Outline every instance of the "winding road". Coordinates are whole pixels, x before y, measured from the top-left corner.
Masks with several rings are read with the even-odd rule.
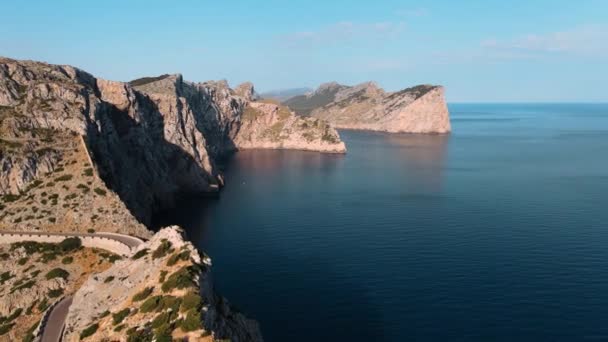
[[[65,297],[52,308],[47,320],[42,329],[42,333],[41,342],[57,342],[61,341],[65,323],[73,298],[71,297]],[[126,245],[131,249],[136,247],[143,243],[143,240],[132,236],[114,233],[109,233],[105,232],[101,233],[58,233],[11,231],[1,231],[2,234],[24,234],[44,236],[52,235],[54,236],[77,237],[101,237],[114,240],[122,243]],[[22,240],[27,240],[27,237]]]

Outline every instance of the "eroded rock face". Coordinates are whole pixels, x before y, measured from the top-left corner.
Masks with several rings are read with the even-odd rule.
[[[200,130],[207,139],[207,150],[214,159],[223,154],[237,149],[293,149],[337,153],[344,153],[346,149],[337,132],[324,121],[316,119],[301,119],[287,108],[276,102],[260,100],[252,84],[247,82],[237,86],[234,90],[229,87],[226,81],[212,81],[195,84],[182,81],[180,77],[170,76],[161,80],[137,86],[136,89],[147,94],[158,106],[165,118],[174,118],[181,124],[170,127],[182,127],[189,131]],[[174,136],[173,132],[166,132],[166,136]],[[208,166],[212,169],[212,163]]]
[[[126,335],[151,336],[158,338],[163,334],[176,338],[198,341],[214,341],[218,339],[229,339],[234,342],[251,341],[263,341],[257,322],[248,319],[230,306],[226,300],[216,293],[212,286],[210,274],[211,260],[198,252],[191,243],[185,240],[179,227],[173,226],[161,230],[147,242],[141,245],[132,257],[117,262],[106,271],[89,278],[76,293],[66,321],[66,329],[65,336],[67,341],[79,341],[82,331],[94,324],[98,324],[98,330],[87,340],[124,340]],[[122,311],[125,317],[118,322],[114,317]],[[120,324],[124,326],[116,332],[115,327]],[[195,322],[183,323],[196,317]],[[166,325],[155,324],[162,320]]]
[[[214,81],[195,84],[183,80],[181,75],[164,75],[126,83],[102,80],[73,67],[0,58],[0,167],[0,194],[17,194],[28,189],[29,184],[65,167],[66,159],[82,167],[78,174],[91,167],[97,179],[103,181],[102,190],[116,193],[131,214],[144,224],[149,224],[153,213],[174,205],[179,194],[215,192],[223,185],[223,179],[215,164],[215,160],[225,154],[241,148],[284,148],[336,152],[344,152],[344,146],[335,130],[320,123],[313,123],[314,130],[291,112],[257,105],[257,95],[251,83],[245,83],[232,90],[225,81]],[[257,107],[254,120],[244,120],[247,108]],[[59,216],[63,215],[61,208],[69,203],[58,203]],[[11,217],[10,222],[19,223],[19,217]],[[29,198],[25,203],[41,200]],[[0,204],[4,206],[13,206],[9,202]]]
[[[448,133],[451,129],[448,109],[444,97],[444,88],[440,86],[421,85],[395,92],[386,92],[374,83],[370,82],[351,87],[338,84],[334,82],[321,85],[317,90],[308,94],[292,98],[284,102],[292,109],[304,117],[308,115],[328,121],[336,128],[370,130],[392,132],[421,133]]]

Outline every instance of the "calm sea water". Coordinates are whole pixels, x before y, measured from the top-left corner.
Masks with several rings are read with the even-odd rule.
[[[225,164],[227,184],[218,200],[189,201],[166,218],[186,226],[189,236],[214,259],[214,276],[218,289],[243,311],[260,322],[266,341],[537,341],[608,340],[608,105],[537,105],[461,104],[450,106],[454,133],[448,136],[433,136],[341,131],[349,150],[346,156],[280,151],[239,152]]]

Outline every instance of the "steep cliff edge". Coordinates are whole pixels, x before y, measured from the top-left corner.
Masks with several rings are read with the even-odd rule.
[[[93,340],[98,341],[124,340],[125,336],[132,341],[170,341],[175,339],[193,341],[215,341],[228,339],[233,342],[262,341],[261,333],[256,322],[248,319],[233,309],[225,299],[216,293],[211,282],[211,260],[205,256],[201,256],[194,246],[183,238],[181,230],[177,227],[170,227],[161,230],[147,242],[141,245],[132,257],[118,261],[105,271],[89,278],[76,293],[67,318],[64,336],[67,341]]]
[[[337,132],[322,122],[302,119],[289,112],[281,111],[256,102],[256,95],[252,84],[246,83],[232,90],[224,81],[197,83],[185,82],[180,75],[165,75],[137,80],[130,84],[99,79],[74,67],[0,58],[0,194],[4,195],[0,204],[0,225],[23,230],[48,229],[48,226],[70,230],[86,229],[113,230],[119,222],[124,232],[145,236],[147,231],[137,221],[147,225],[155,211],[172,206],[180,195],[191,193],[199,194],[218,191],[224,181],[215,164],[217,158],[238,148],[282,148],[337,152],[346,151]],[[78,210],[77,203],[94,203],[89,210]],[[39,212],[28,212],[32,206]]]
[[[298,114],[322,119],[327,121],[336,128],[370,130],[392,132],[421,133],[448,133],[451,129],[448,109],[444,97],[444,88],[440,86],[426,85],[420,85],[395,92],[386,92],[374,83],[369,82],[354,86],[345,86],[333,82],[324,84],[313,92],[286,100],[284,103]]]
[[[248,82],[231,89],[225,81],[211,81],[197,84],[183,81],[180,75],[174,75],[163,77],[152,78],[150,82],[135,86],[136,89],[146,94],[154,101],[165,118],[172,118],[178,113],[186,113],[195,119],[193,123],[209,140],[210,154],[215,158],[231,150],[248,149],[291,149],[317,151],[331,153],[344,153],[346,149],[337,132],[324,121],[317,119],[299,117],[286,107],[275,101],[260,100],[252,84]],[[184,122],[186,126],[192,123]]]

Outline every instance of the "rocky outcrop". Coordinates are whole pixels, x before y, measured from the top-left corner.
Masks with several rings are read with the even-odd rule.
[[[139,246],[137,252],[130,258],[118,261],[106,271],[88,279],[76,293],[66,321],[65,337],[67,341],[79,341],[84,331],[91,326],[96,326],[95,332],[90,335],[89,340],[124,340],[125,335],[136,340],[154,337],[158,340],[184,339],[202,341],[215,341],[221,339],[228,339],[234,342],[251,341],[263,341],[257,323],[248,319],[231,307],[226,300],[216,293],[212,285],[210,272],[211,260],[205,255],[201,256],[193,246],[183,238],[182,231],[177,227],[170,227],[161,230],[147,242]]]
[[[68,192],[76,186],[101,188],[100,193],[115,193],[128,211],[144,224],[150,223],[152,213],[174,205],[179,195],[215,192],[223,185],[223,179],[215,164],[215,159],[240,148],[282,148],[337,152],[345,152],[344,146],[336,131],[319,121],[303,120],[276,105],[259,105],[253,84],[245,83],[232,90],[225,81],[194,83],[184,81],[180,75],[166,75],[135,80],[129,84],[98,79],[83,71],[72,67],[0,58],[0,128],[2,132],[0,143],[0,193],[15,195],[25,192],[33,182],[60,169],[56,175],[75,178],[76,174],[92,174],[101,185],[78,182],[64,185],[69,189],[57,195],[74,196]],[[73,212],[71,203],[57,203],[52,210],[52,217],[69,215],[63,208]],[[101,213],[121,215],[121,208],[111,205]],[[22,223],[24,218],[16,217],[14,212],[8,223]],[[68,164],[75,165],[70,175],[61,174]],[[2,206],[13,206],[13,201],[3,201]],[[23,204],[42,199],[28,198]]]
[[[292,149],[316,151],[335,153],[344,153],[346,149],[337,132],[327,122],[314,118],[302,118],[295,115],[286,107],[274,102],[250,102],[245,109],[241,121],[240,128],[233,140],[238,149]]]
[[[289,99],[283,103],[300,115],[316,117],[327,121],[336,128],[370,130],[390,132],[423,133],[448,133],[451,129],[448,109],[444,97],[444,88],[440,86],[421,85],[395,92],[386,92],[374,83],[370,82],[351,87],[342,85],[333,82],[321,85],[316,91]]]
[[[183,81],[178,74],[161,80],[137,86],[136,89],[146,94],[154,101],[165,118],[172,118],[177,115],[194,118],[189,121],[183,120],[179,122],[192,132],[198,128],[208,140],[208,150],[214,159],[228,151],[244,149],[291,149],[338,153],[344,153],[346,149],[337,132],[322,120],[301,118],[277,102],[269,100],[261,100],[255,91],[253,84],[246,82],[231,90],[226,81],[213,81],[196,84]],[[178,105],[175,100],[183,97],[182,105]]]

